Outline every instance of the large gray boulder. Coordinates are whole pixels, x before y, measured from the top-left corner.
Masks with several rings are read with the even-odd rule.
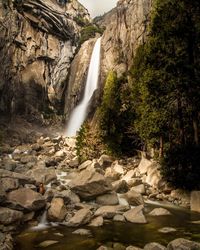
[[[167,250],[199,250],[200,248],[200,243],[199,243],[192,241],[182,238],[177,238],[179,239],[176,239],[170,242],[167,247]]]
[[[0,180],[0,190],[4,190],[2,191],[7,192],[17,189],[19,187],[19,183],[18,179],[6,177],[1,179]]]
[[[79,173],[69,184],[69,185],[74,192],[79,195],[79,197],[85,200],[89,200],[94,198],[98,196],[99,195],[104,194],[112,190],[112,187],[110,183],[108,183],[104,176],[96,172],[91,172],[87,170],[85,170]]]
[[[103,206],[96,210],[96,211],[94,215],[97,216],[102,216],[104,218],[110,219],[114,217],[117,213],[121,213],[127,211],[129,208],[130,207],[119,205],[115,206]]]
[[[99,217],[95,217],[90,223],[89,226],[95,227],[99,227],[103,225],[104,221],[102,216],[97,216]]]
[[[34,179],[37,183],[41,183],[46,184],[50,183],[52,181],[56,180],[57,178],[56,174],[55,169],[47,168],[37,168],[32,170],[31,170],[27,172],[27,175]]]
[[[5,178],[9,178],[14,180],[18,180],[19,185],[31,184],[35,184],[35,180],[28,175],[25,175],[9,171],[2,169],[0,169],[0,180],[3,180]]]
[[[149,243],[145,245],[144,250],[166,250],[168,249],[164,246],[158,243],[154,242],[150,243]]]
[[[141,174],[146,174],[150,165],[152,164],[152,161],[149,160],[143,157],[141,160],[139,165],[138,168]]]
[[[123,214],[127,221],[131,222],[132,223],[140,223],[142,224],[147,223],[146,219],[143,213],[143,208],[145,208],[141,205],[139,206],[138,206],[134,208],[131,209]]]
[[[8,208],[2,207],[0,207],[0,224],[7,225],[18,222],[18,221],[22,220],[23,216],[23,213],[19,211],[13,210]]]
[[[171,214],[167,209],[163,208],[156,208],[152,210],[149,214],[149,215],[154,216],[160,216],[171,215]]]
[[[125,194],[123,195],[126,200],[127,200],[129,204],[134,206],[143,205],[144,203],[143,198],[141,194],[136,192],[132,190],[129,191]]]
[[[78,210],[75,214],[69,221],[68,223],[67,221],[67,226],[73,227],[77,227],[89,223],[92,218],[92,213],[89,209],[85,208]]]
[[[51,202],[50,208],[48,210],[47,216],[50,221],[63,221],[67,213],[67,210],[65,206],[64,201],[62,198],[53,198]]]
[[[141,248],[133,246],[129,246],[125,249],[128,250],[143,250]]]
[[[101,167],[104,169],[111,166],[113,162],[114,159],[110,156],[106,155],[101,155],[101,156],[98,161]]]
[[[96,203],[102,205],[118,205],[119,203],[118,197],[116,193],[108,193],[110,194],[105,194],[97,197],[96,199]]]
[[[12,208],[17,210],[21,210],[34,211],[39,210],[45,206],[46,204],[46,202],[44,198],[41,194],[34,191],[28,188],[20,188],[17,190],[15,190],[9,193],[8,193],[6,202],[8,206]]]
[[[64,190],[60,192],[55,194],[55,197],[60,198],[62,198],[63,199],[65,204],[73,204],[80,203],[80,198],[75,193],[70,190]]]

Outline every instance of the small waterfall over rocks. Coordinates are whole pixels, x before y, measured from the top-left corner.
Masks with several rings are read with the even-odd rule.
[[[100,63],[100,56],[101,42],[101,38],[98,38],[93,49],[88,72],[86,84],[83,98],[79,105],[74,109],[70,116],[65,133],[66,136],[70,137],[75,136],[77,131],[79,130],[85,119],[87,115],[87,110],[92,96],[95,90],[96,90],[98,86],[98,82]]]

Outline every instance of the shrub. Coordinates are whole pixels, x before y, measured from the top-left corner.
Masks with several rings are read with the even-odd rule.
[[[166,180],[176,187],[190,190],[195,189],[199,189],[200,187],[200,181],[199,183],[200,177],[200,146],[192,145],[187,144],[189,145],[174,145],[172,148],[168,149],[161,163],[162,167],[162,173]]]
[[[86,41],[91,38],[94,38],[96,34],[97,33],[101,34],[103,33],[103,29],[100,28],[94,25],[89,25],[85,27],[81,30],[80,45]]]
[[[76,153],[78,157],[80,162],[83,162],[90,159],[91,160],[95,158],[99,158],[102,153],[103,155],[104,151],[104,147],[101,140],[99,134],[99,130],[97,125],[95,128],[92,128],[92,126],[89,122],[85,122],[81,127],[76,138]]]

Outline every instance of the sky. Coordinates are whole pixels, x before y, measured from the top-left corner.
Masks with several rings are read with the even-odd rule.
[[[78,0],[83,6],[87,8],[92,18],[94,18],[96,16],[101,15],[110,10],[114,7],[116,6],[117,0]]]

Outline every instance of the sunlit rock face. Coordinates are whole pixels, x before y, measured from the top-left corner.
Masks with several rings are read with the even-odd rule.
[[[13,113],[33,114],[39,111],[60,111],[63,94],[66,87],[69,70],[71,63],[76,51],[82,27],[79,25],[78,18],[87,22],[91,20],[86,9],[75,0],[62,1],[50,0],[6,0],[0,3],[0,60],[1,64],[0,71],[0,112]]]
[[[131,67],[136,50],[140,44],[144,42],[146,38],[147,34],[147,26],[149,22],[150,15],[152,3],[152,0],[119,0],[117,6],[107,14],[104,17],[100,22],[100,25],[105,27],[105,31],[102,40],[102,53],[103,51],[102,60],[102,79],[104,79],[106,74],[110,70],[115,70],[119,76],[125,72]]]

